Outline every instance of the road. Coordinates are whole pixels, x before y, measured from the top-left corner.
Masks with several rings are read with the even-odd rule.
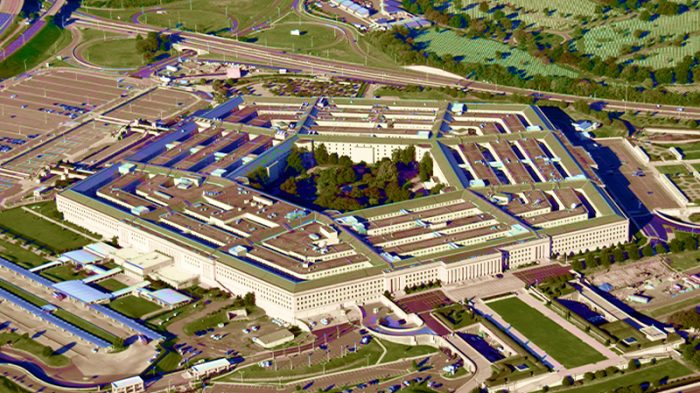
[[[544,98],[555,101],[572,102],[579,100],[590,102],[599,102],[603,100],[598,99],[498,85],[456,77],[419,72],[401,69],[386,69],[349,63],[299,54],[288,53],[284,51],[263,46],[210,35],[188,32],[178,32],[179,36],[187,46],[230,56],[232,60],[247,60],[262,64],[298,70],[315,74],[333,75],[375,82],[402,85],[409,84],[436,87],[460,87],[483,92],[529,95],[537,94]],[[144,34],[150,31],[165,31],[158,27],[136,24],[125,21],[116,21],[79,12],[74,14],[77,23],[88,27],[134,35],[139,33]],[[700,117],[700,108],[685,106],[683,112],[679,112],[676,107],[667,105],[659,107],[653,104],[615,100],[605,100],[607,109],[639,111],[686,117]]]

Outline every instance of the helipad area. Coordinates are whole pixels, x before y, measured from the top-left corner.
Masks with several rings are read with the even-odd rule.
[[[591,172],[579,161],[587,157],[556,130],[538,108],[524,105],[473,104],[432,101],[400,101],[324,98],[266,98],[241,96],[234,99],[157,138],[133,156],[86,179],[57,197],[57,205],[67,219],[107,238],[118,237],[122,262],[116,262],[135,275],[158,277],[176,283],[183,280],[227,289],[240,295],[255,291],[257,303],[269,313],[287,321],[314,316],[341,306],[374,301],[385,291],[401,291],[407,286],[438,280],[443,284],[461,283],[550,258],[554,254],[571,253],[628,241],[628,222]],[[320,146],[356,161],[377,162],[412,144],[418,161],[427,155],[433,162],[435,181],[446,185],[440,194],[340,214],[316,211],[248,186],[243,178],[253,170],[263,170],[272,180],[281,174],[291,148],[312,150]]]

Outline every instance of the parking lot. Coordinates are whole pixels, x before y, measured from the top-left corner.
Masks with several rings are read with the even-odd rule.
[[[0,158],[11,156],[44,142],[49,138],[76,124],[75,122],[81,116],[94,111],[98,108],[121,97],[132,86],[120,81],[115,77],[94,74],[89,72],[68,70],[48,70],[15,81],[0,90]]]
[[[77,161],[84,155],[102,146],[118,141],[114,135],[118,128],[117,126],[106,123],[91,121],[83,125],[70,129],[52,142],[41,145],[26,154],[18,156],[4,164],[4,168],[24,173],[33,173],[62,159],[68,159],[72,161]]]
[[[201,101],[195,94],[186,91],[171,89],[156,88],[121,105],[105,114],[107,117],[119,120],[130,121],[137,119],[142,119],[152,121],[171,118],[183,112],[191,110]]]

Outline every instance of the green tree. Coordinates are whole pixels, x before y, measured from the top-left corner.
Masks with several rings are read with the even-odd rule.
[[[593,268],[597,266],[598,264],[595,257],[592,253],[588,253],[585,258],[585,262],[586,268]]]
[[[252,171],[248,174],[248,178],[251,183],[260,187],[264,187],[269,180],[269,176],[266,169],[263,167],[258,167]]]
[[[656,249],[656,253],[657,255],[666,253],[666,247],[662,244],[664,243],[656,243],[656,245],[654,248]]]
[[[571,264],[572,268],[577,271],[581,271],[585,269],[584,268],[582,261],[579,259],[577,259],[571,262]]]
[[[619,248],[615,248],[613,251],[613,257],[615,262],[623,262],[625,259],[625,254],[623,250]]]
[[[625,251],[627,254],[628,258],[633,259],[631,260],[636,260],[640,259],[639,249],[637,245],[634,243],[630,243],[625,246]]]
[[[572,386],[574,381],[572,377],[570,376],[565,376],[562,380],[562,385],[565,386]]]
[[[429,180],[433,174],[433,161],[430,155],[426,153],[421,160],[419,164],[419,174],[420,180],[424,182]]]
[[[280,186],[280,190],[288,194],[296,196],[298,192],[296,180],[292,177],[288,177]]]
[[[391,203],[394,202],[398,202],[409,199],[411,195],[409,191],[403,187],[399,186],[398,182],[394,181],[387,184],[385,191],[387,197],[387,201]]]
[[[125,347],[125,343],[123,338],[121,337],[116,337],[113,342],[112,345],[113,349],[116,350],[120,350],[124,348]]]
[[[638,359],[630,359],[628,362],[628,370],[637,370],[640,366],[638,361],[636,360]]]
[[[288,175],[292,176],[296,176],[304,172],[305,170],[303,163],[303,159],[300,153],[297,148],[292,148],[289,155],[287,157],[285,171]]]
[[[654,251],[651,246],[651,245],[648,244],[642,248],[642,255],[645,257],[650,257],[654,255]]]
[[[600,257],[601,265],[607,268],[608,267],[610,266],[610,261],[611,263],[610,257],[610,253],[609,249],[606,248],[601,251]]]
[[[323,165],[328,163],[329,158],[329,154],[324,144],[320,144],[319,146],[315,147],[314,152],[314,158],[317,164],[319,165]]]
[[[250,307],[255,306],[256,302],[255,292],[249,292],[244,295],[243,300],[244,303],[246,307]]]

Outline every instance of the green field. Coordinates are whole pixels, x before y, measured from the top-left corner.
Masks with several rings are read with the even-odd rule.
[[[488,306],[501,316],[501,317],[565,367],[572,368],[604,360],[604,356],[548,318],[516,297],[511,297],[505,299],[489,302]]]
[[[141,23],[173,28],[203,33],[222,33],[232,27],[232,21],[220,12],[201,9],[194,9],[172,8],[162,13],[148,12],[141,15],[138,19]]]
[[[584,52],[599,56],[604,59],[608,57],[616,57],[622,55],[625,47],[636,45],[643,46],[647,43],[667,42],[693,31],[697,26],[696,22],[700,19],[700,10],[691,10],[680,15],[666,16],[662,15],[652,21],[644,21],[635,17],[602,24],[591,29],[584,34],[583,39],[576,42],[577,48]],[[669,53],[651,57],[645,61],[647,65],[658,66],[668,66],[675,62],[666,56],[675,54],[674,49],[670,48]],[[692,54],[699,49],[691,47],[698,40],[686,43],[688,54]],[[634,35],[635,31],[641,31],[646,32],[646,37],[638,38]],[[682,59],[681,55],[674,60]]]
[[[382,363],[387,363],[402,359],[426,355],[436,352],[436,349],[432,347],[423,345],[413,346],[408,346],[383,340],[381,342],[388,351],[382,360]]]
[[[160,357],[154,365],[156,372],[167,373],[175,370],[178,368],[178,364],[182,358],[177,352],[173,351],[167,351],[164,355]]]
[[[213,0],[147,1],[95,0],[87,0],[82,3],[83,11],[105,17],[120,18],[124,20],[129,20],[131,16],[144,10],[155,7],[164,10],[163,14],[148,12],[140,18],[140,22],[165,27],[175,27],[178,22],[189,30],[193,30],[196,23],[199,32],[216,32],[223,28],[227,29],[231,28],[231,18],[237,22],[239,30],[243,30],[259,24],[266,21],[271,22],[290,11],[293,0],[282,0],[278,2],[262,2],[258,0]],[[111,12],[106,8],[113,8]],[[145,4],[145,8],[140,7]]]
[[[332,26],[332,22],[320,21],[306,16],[302,17],[290,14],[275,22],[270,28],[248,35],[247,38],[256,44],[266,46],[284,49],[291,52],[308,54],[315,56],[356,63],[362,63],[366,61],[368,65],[385,66],[392,63],[388,56],[379,49],[367,44],[363,37],[353,33],[353,36],[346,36],[340,28]],[[298,36],[291,35],[291,30],[299,29],[302,34]],[[357,44],[361,51],[351,45],[350,40],[358,39]],[[361,53],[365,52],[370,54],[366,57]]]
[[[541,0],[537,1],[527,0],[490,0],[489,4],[491,8],[507,4],[514,7],[503,10],[513,19],[520,20],[529,25],[535,25],[549,28],[560,29],[575,27],[577,22],[576,17],[580,15],[593,15],[595,10],[596,3],[591,0],[578,0],[574,1],[566,0]],[[473,18],[478,18],[483,17],[487,14],[480,11],[478,6],[470,6],[477,3],[470,1],[463,1],[464,9],[461,11],[469,15]],[[455,10],[453,1],[449,9]]]
[[[69,358],[63,355],[53,353],[53,349],[49,352],[49,347],[43,345],[27,336],[21,335],[16,333],[4,332],[0,334],[0,343],[10,345],[15,349],[27,352],[35,356],[43,363],[52,367],[60,367],[67,366],[70,362]]]
[[[22,237],[38,245],[46,248],[56,253],[59,253],[80,248],[90,243],[90,240],[69,230],[63,228],[23,210],[19,207],[14,209],[6,210],[0,212],[0,227],[14,234]]]
[[[2,279],[0,279],[0,288],[1,288],[23,299],[36,306],[41,307],[49,303],[45,300],[35,295],[28,291]]]
[[[110,302],[109,307],[118,312],[128,317],[137,319],[147,314],[160,310],[162,308],[157,304],[147,300],[133,295],[128,295]]]
[[[650,311],[646,313],[654,318],[658,318],[665,315],[678,311],[691,308],[700,304],[700,294],[696,293],[693,297],[680,301],[675,301],[674,303],[658,308],[654,309]]]
[[[700,250],[693,250],[680,253],[675,253],[667,255],[671,262],[671,266],[675,269],[680,271],[684,271],[699,267],[700,267]]]
[[[0,391],[7,393],[30,393],[30,391],[23,388],[8,378],[0,375]]]
[[[68,263],[63,265],[53,267],[41,271],[40,275],[45,277],[53,281],[58,282],[73,280],[79,280],[87,277],[88,275],[85,271],[81,270],[76,270],[72,264]]]
[[[97,285],[98,285],[104,289],[109,292],[113,292],[127,287],[127,285],[113,278],[109,278],[98,282]]]
[[[215,327],[220,323],[224,323],[228,321],[225,309],[206,316],[197,320],[187,323],[184,327],[184,332],[188,335],[194,335],[196,331],[205,330]]]
[[[639,370],[622,374],[615,374],[618,376],[605,378],[583,386],[564,390],[557,390],[558,392],[577,393],[592,393],[607,392],[619,387],[634,385],[641,385],[645,383],[652,383],[656,384],[661,378],[671,379],[676,378],[690,374],[691,372],[686,366],[676,361],[665,361],[654,365],[645,366]]]
[[[693,35],[688,38],[682,46],[670,45],[652,48],[641,53],[641,58],[637,59],[637,55],[632,57],[636,59],[633,63],[643,66],[648,66],[654,68],[658,68],[674,66],[677,61],[684,58],[686,56],[693,56],[700,48],[700,35]]]
[[[19,74],[33,68],[50,57],[58,51],[68,45],[71,39],[71,35],[68,30],[62,29],[53,23],[48,23],[36,36],[8,58],[0,63],[0,78],[8,78]]]
[[[685,175],[689,174],[688,169],[683,165],[666,165],[662,166],[658,166],[656,167],[658,171],[662,174],[666,174],[671,175],[681,174]]]
[[[30,268],[41,265],[46,262],[46,259],[30,251],[23,248],[18,244],[14,244],[0,238],[0,256],[25,268]]]
[[[450,54],[457,58],[461,57],[463,61],[471,63],[498,64],[507,67],[512,67],[529,75],[540,74],[538,75],[577,77],[577,72],[568,69],[554,64],[546,64],[522,50],[512,48],[505,44],[491,40],[481,38],[473,39],[459,36],[452,30],[444,30],[437,32],[431,29],[425,31],[416,38],[416,42],[428,44],[428,50],[440,55]]]
[[[87,44],[81,52],[81,56],[89,63],[95,65],[108,68],[136,68],[147,64],[147,62],[141,54],[136,49],[136,39],[127,38],[121,39],[113,39],[94,41]]]

